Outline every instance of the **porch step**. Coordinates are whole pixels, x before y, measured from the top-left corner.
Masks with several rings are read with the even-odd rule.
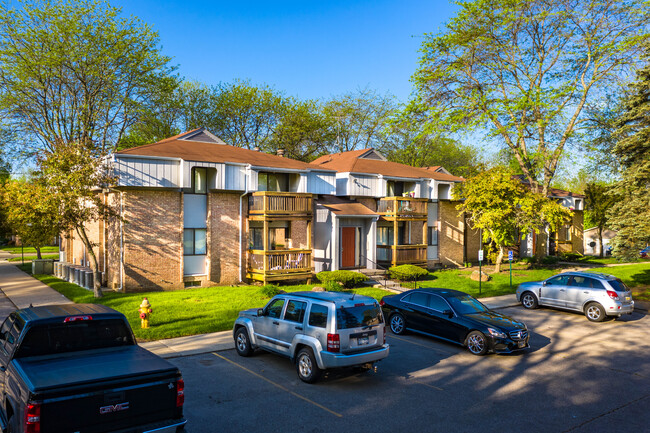
[[[402,286],[396,281],[388,280],[385,281],[385,287],[383,279],[380,281],[369,281],[372,285],[372,287],[384,289],[395,292],[400,293],[409,290],[411,290]]]
[[[381,269],[372,269],[362,268],[364,269],[359,269],[355,270],[355,271],[363,274],[370,278],[379,277],[384,277],[388,274],[385,270]]]

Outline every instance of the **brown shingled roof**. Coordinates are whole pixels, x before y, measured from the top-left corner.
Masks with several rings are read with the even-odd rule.
[[[338,197],[331,197],[325,196],[315,202],[327,208],[335,214],[342,216],[378,216],[378,214],[359,202]]]
[[[317,168],[327,170],[327,167],[318,167],[299,161],[275,155],[224,144],[202,142],[178,139],[192,131],[188,132],[154,143],[123,150],[116,153],[118,155],[133,155],[167,157],[180,158],[185,160],[194,161],[222,163],[228,162],[235,163],[248,163],[255,166],[304,170]]]
[[[373,149],[370,148],[361,150],[340,153],[323,156],[310,163],[316,165],[322,168],[332,169],[341,172],[365,173],[370,174],[381,174],[387,176],[409,178],[431,178],[437,180],[446,181],[461,182],[465,180],[461,177],[455,176],[423,168],[414,167],[399,163],[381,160],[360,158],[360,156]]]

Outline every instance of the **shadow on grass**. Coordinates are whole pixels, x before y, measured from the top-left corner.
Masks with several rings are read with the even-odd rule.
[[[634,281],[635,285],[650,285],[650,270],[644,270],[631,276],[631,280]]]

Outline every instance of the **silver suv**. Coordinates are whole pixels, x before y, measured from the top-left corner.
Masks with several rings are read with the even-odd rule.
[[[295,363],[299,378],[309,384],[318,380],[323,370],[340,367],[359,366],[369,370],[375,363],[389,355],[389,346],[385,341],[385,326],[381,309],[377,301],[372,298],[336,292],[294,292],[274,296],[263,309],[251,309],[240,312],[233,329],[236,350],[240,356],[250,356],[255,349],[259,348],[289,357]]]
[[[528,282],[520,284],[516,291],[517,299],[526,309],[532,309],[538,306],[547,306],[583,312],[589,321],[602,322],[607,316],[614,317],[619,317],[623,314],[631,314],[634,309],[634,302],[632,298],[630,289],[617,277],[600,273],[566,272],[549,278],[540,282]]]

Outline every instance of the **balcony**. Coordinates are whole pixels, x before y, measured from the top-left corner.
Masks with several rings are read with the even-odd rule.
[[[427,245],[377,245],[377,254],[378,262],[383,265],[395,266],[405,264],[411,264],[419,266],[427,266]]]
[[[312,275],[312,251],[308,249],[276,250],[254,250],[250,249],[249,256],[247,274],[247,278],[262,282],[265,284],[270,281],[275,281],[305,279],[311,279]]]
[[[428,215],[427,207],[428,199],[424,198],[400,197],[385,197],[379,199],[377,212],[386,220],[403,219],[413,220],[414,219],[426,219]]]
[[[249,198],[249,216],[254,218],[259,216],[274,217],[291,217],[298,216],[311,217],[312,213],[312,194],[308,193],[276,192],[265,191],[260,192],[254,192]]]

